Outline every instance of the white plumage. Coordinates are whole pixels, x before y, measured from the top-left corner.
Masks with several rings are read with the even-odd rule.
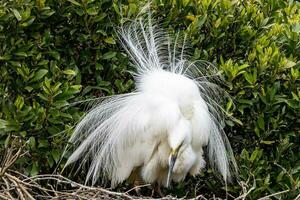
[[[205,61],[189,62],[184,53],[184,46],[180,48],[177,45],[177,36],[174,41],[157,25],[153,25],[149,14],[147,19],[139,19],[120,29],[119,33],[121,42],[134,63],[136,70],[133,74],[136,85],[136,91],[129,93],[106,98],[87,113],[76,127],[74,133],[69,142],[75,144],[76,149],[67,161],[67,165],[78,160],[83,164],[88,162],[89,169],[86,180],[92,180],[92,185],[98,181],[103,182],[110,181],[112,188],[130,177],[136,179],[141,179],[146,183],[158,183],[167,187],[171,181],[179,181],[184,179],[188,173],[198,175],[205,165],[203,154],[203,147],[208,145],[208,158],[211,164],[217,168],[222,175],[226,183],[231,175],[231,166],[236,166],[231,149],[221,127],[222,113],[218,104],[219,90],[217,86],[209,81],[209,77],[216,76],[215,68]]]

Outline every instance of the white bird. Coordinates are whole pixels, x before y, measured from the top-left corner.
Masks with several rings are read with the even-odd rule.
[[[112,188],[130,177],[141,180],[145,183],[156,183],[168,187],[172,181],[177,182],[182,180],[189,174],[196,176],[205,166],[203,147],[208,146],[208,158],[210,162],[222,175],[226,184],[232,174],[231,169],[236,167],[232,151],[222,128],[223,117],[218,100],[220,91],[217,86],[209,81],[209,77],[217,75],[211,73],[211,69],[215,70],[212,65],[205,61],[191,62],[186,58],[184,44],[180,49],[177,45],[178,36],[173,43],[171,39],[158,25],[153,25],[150,15],[145,19],[139,18],[127,25],[120,28],[119,35],[122,43],[137,70],[133,73],[137,90],[131,93],[108,97],[93,108],[81,119],[69,141],[70,143],[75,144],[75,150],[69,158],[66,165],[80,160],[81,164],[89,164],[86,181],[91,180],[94,185],[97,181],[104,182],[110,181]]]

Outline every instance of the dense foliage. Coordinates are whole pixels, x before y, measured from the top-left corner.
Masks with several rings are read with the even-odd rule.
[[[229,187],[229,193],[238,197],[243,187],[247,189],[254,188],[247,197],[253,199],[282,191],[288,191],[276,197],[283,199],[291,199],[296,197],[300,188],[300,52],[300,3],[295,1],[275,0],[236,1],[226,0],[185,0],[181,1],[155,0],[152,5],[154,15],[161,20],[166,29],[173,31],[180,30],[188,35],[190,42],[192,59],[202,59],[215,63],[224,76],[227,84],[222,87],[233,97],[224,107],[237,121],[228,120],[226,129],[234,150],[240,171],[239,180],[241,187],[236,182]],[[0,141],[2,149],[10,143],[12,137],[19,137],[26,145],[27,155],[18,160],[15,166],[20,172],[30,175],[41,173],[51,173],[57,166],[73,126],[83,113],[84,106],[74,103],[85,99],[129,91],[135,87],[127,70],[131,67],[128,59],[119,45],[114,29],[127,18],[134,18],[143,4],[141,1],[82,0],[8,0],[0,2],[0,93]],[[224,196],[224,185],[209,171],[200,177],[191,178],[186,182],[178,185],[170,191],[173,195],[184,196],[188,190],[190,197],[196,194]],[[57,168],[61,169],[65,161],[64,157]]]

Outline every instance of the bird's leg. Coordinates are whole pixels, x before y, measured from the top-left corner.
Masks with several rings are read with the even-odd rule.
[[[157,184],[157,188],[156,189],[159,196],[162,197],[164,196],[161,190],[161,188],[160,184]]]
[[[142,185],[142,182],[138,180],[135,180],[134,183],[134,189],[137,195],[140,196],[141,196],[141,189],[142,188],[138,187]]]
[[[152,189],[153,187],[151,197],[155,196],[156,195],[161,196],[159,197],[163,197],[164,196],[161,190],[161,185],[158,183],[156,183],[152,185]]]
[[[144,181],[142,179],[140,175],[140,171],[141,169],[139,168],[135,168],[132,172],[128,179],[129,179],[129,183],[130,181],[133,185],[135,187],[131,190],[134,190],[138,196],[141,196],[141,187],[144,183]]]

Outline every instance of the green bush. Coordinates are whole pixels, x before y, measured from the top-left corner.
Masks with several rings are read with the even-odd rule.
[[[79,101],[83,95],[86,99],[92,93],[98,96],[115,93],[113,91],[123,92],[128,88],[132,87],[132,80],[128,79],[125,70],[128,65],[127,58],[115,47],[116,42],[112,36],[114,23],[109,20],[118,21],[116,12],[111,8],[112,3],[108,1],[88,2],[80,4],[75,1],[30,1],[2,1],[0,8],[0,47],[1,81],[0,92],[1,100],[0,127],[2,144],[8,143],[12,136],[18,136],[27,143],[28,156],[19,161],[20,169],[24,168],[24,172],[31,175],[53,171],[58,163],[73,126],[78,120],[81,114],[77,107],[69,106],[70,102]]]
[[[134,18],[143,3],[131,0],[127,2],[104,0],[70,0],[66,1],[52,0],[18,0],[0,2],[0,96],[1,100],[0,125],[1,148],[5,147],[13,136],[21,137],[29,153],[18,161],[15,166],[20,172],[32,175],[39,173],[50,173],[56,168],[73,127],[80,117],[83,109],[79,104],[71,104],[85,99],[129,91],[134,87],[131,77],[126,71],[130,68],[130,63],[116,39],[115,28],[127,18]],[[300,2],[277,0],[236,1],[224,0],[204,0],[200,1],[188,0],[181,1],[155,0],[152,5],[154,15],[161,20],[164,27],[173,31],[181,30],[189,35],[193,59],[204,59],[216,64],[224,76],[228,86],[223,86],[233,98],[223,107],[241,123],[228,120],[226,129],[235,153],[240,171],[239,181],[247,182],[247,189],[256,186],[247,197],[254,199],[285,190],[289,191],[277,196],[286,199],[295,198],[300,191],[300,81]],[[175,195],[184,196],[189,187],[189,196],[193,196],[198,184],[203,185],[197,192],[205,196],[218,195],[224,197],[224,187],[209,170],[203,176],[196,178],[189,178],[187,182],[178,185],[170,191]],[[236,182],[227,188],[232,196],[238,196],[243,189]],[[60,164],[59,169],[63,166],[64,158]]]

